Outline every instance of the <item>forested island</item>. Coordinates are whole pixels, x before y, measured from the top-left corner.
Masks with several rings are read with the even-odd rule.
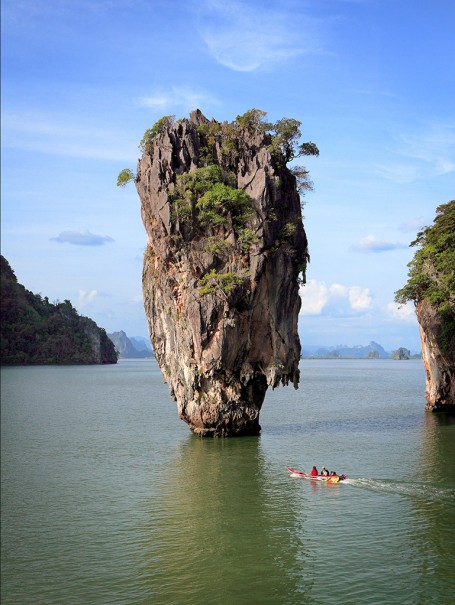
[[[88,317],[80,316],[69,300],[62,302],[49,303],[48,298],[31,292],[18,282],[15,274],[7,260],[1,255],[1,358],[1,365],[77,364],[116,364],[118,356],[114,346],[104,330]]]

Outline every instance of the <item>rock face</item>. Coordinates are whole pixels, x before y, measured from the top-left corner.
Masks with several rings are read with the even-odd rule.
[[[436,310],[425,299],[416,304],[416,313],[419,324],[422,348],[422,357],[426,373],[426,398],[427,402],[426,409],[430,411],[441,412],[455,412],[455,331],[451,335],[450,343],[442,350],[440,345],[442,324],[441,319]]]
[[[304,279],[308,253],[295,178],[283,163],[276,162],[269,151],[270,136],[258,129],[209,122],[198,110],[187,120],[182,120],[164,129],[151,140],[138,164],[136,186],[141,201],[142,217],[148,238],[143,270],[144,303],[154,353],[173,397],[177,402],[179,415],[196,434],[217,436],[256,434],[260,431],[259,414],[268,387],[291,383],[297,388],[299,377],[300,344],[297,327],[300,306],[299,285]]]

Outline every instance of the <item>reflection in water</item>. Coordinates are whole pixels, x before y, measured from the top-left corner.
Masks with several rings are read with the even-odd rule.
[[[429,490],[439,488],[440,498],[416,499],[414,505],[416,520],[416,530],[413,535],[414,550],[418,553],[416,559],[419,563],[419,596],[422,603],[430,603],[437,587],[441,594],[441,578],[445,578],[444,589],[447,595],[447,603],[455,603],[455,502],[453,496],[455,485],[455,473],[454,469],[455,457],[455,417],[426,413],[422,421],[421,479],[430,485]]]
[[[255,604],[313,602],[308,593],[312,585],[310,569],[302,568],[304,561],[307,566],[310,558],[301,540],[303,533],[301,511],[297,511],[289,491],[276,490],[268,483],[259,439],[255,437],[225,440],[205,440],[190,436],[182,446],[171,474],[166,477],[166,488],[159,487],[160,497],[151,501],[147,571],[150,589],[149,603],[251,603],[253,594]]]
[[[423,405],[416,410],[416,402],[424,391],[420,362],[307,362],[306,387],[299,391],[276,389],[262,415],[262,437],[212,441],[194,438],[177,418],[158,370],[151,373],[146,362],[123,363],[113,367],[1,368],[2,538],[1,605],[81,605],[198,605],[202,604],[373,605],[451,605],[455,603],[453,534],[455,501],[453,419],[423,413]],[[286,469],[288,465],[309,469],[314,461],[347,472],[350,480],[334,486],[292,478]]]

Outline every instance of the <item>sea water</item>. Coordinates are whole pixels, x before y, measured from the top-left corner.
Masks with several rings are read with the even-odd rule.
[[[349,604],[452,605],[455,601],[455,425],[453,420],[424,412],[425,377],[421,361],[363,360],[302,360],[300,388],[282,387],[268,393],[261,414],[262,433],[259,437],[205,440],[194,436],[178,416],[155,361],[121,361],[112,366],[2,368],[1,449],[2,572],[1,605],[136,605],[273,604],[304,605]],[[313,464],[347,474],[348,480],[334,486],[290,476],[287,466],[309,471]]]

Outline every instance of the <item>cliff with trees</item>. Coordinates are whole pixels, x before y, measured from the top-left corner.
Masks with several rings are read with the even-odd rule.
[[[209,120],[198,110],[191,113],[190,119],[175,120],[173,116],[165,116],[146,132],[139,147],[143,153],[136,174],[127,168],[119,174],[118,186],[134,180],[141,201],[142,217],[148,238],[143,271],[143,294],[153,350],[164,377],[177,404],[179,415],[195,433],[202,435],[238,435],[259,433],[259,414],[267,389],[291,383],[298,388],[300,348],[297,323],[300,305],[299,286],[305,282],[306,265],[309,259],[307,240],[302,222],[300,194],[312,187],[304,166],[287,167],[287,163],[300,156],[319,154],[314,143],[300,143],[300,121],[285,118],[273,124],[265,122],[265,112],[253,109],[229,123]]]
[[[117,363],[117,355],[114,345],[107,335],[104,329],[98,327],[94,321],[86,317],[80,316],[68,299],[63,302],[50,303],[47,297],[32,293],[19,283],[7,260],[1,255],[1,365],[73,364],[106,364]]]
[[[433,225],[422,230],[410,245],[419,247],[409,265],[408,283],[396,293],[396,302],[401,303],[413,301],[416,307],[416,313],[420,328],[422,348],[422,357],[426,372],[426,389],[427,409],[431,411],[455,412],[455,199],[438,207]]]

